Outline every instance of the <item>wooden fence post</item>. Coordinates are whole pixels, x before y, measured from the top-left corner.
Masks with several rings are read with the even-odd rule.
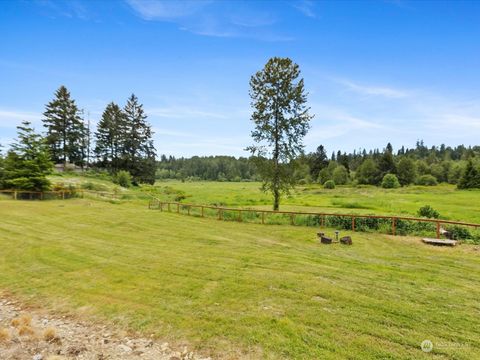
[[[295,225],[295,214],[290,214],[290,217],[291,225]]]
[[[324,215],[322,216],[321,217],[321,227],[325,227],[325,215]]]
[[[437,221],[436,226],[436,235],[437,239],[440,239],[440,223],[441,222]]]
[[[14,191],[14,200],[17,200],[17,191]]]

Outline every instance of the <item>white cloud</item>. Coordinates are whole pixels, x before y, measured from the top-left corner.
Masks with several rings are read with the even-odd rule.
[[[221,119],[225,119],[228,117],[226,115],[219,113],[201,110],[184,106],[169,106],[171,107],[154,108],[150,108],[145,110],[147,115],[156,117],[177,119],[186,118],[190,119],[195,118],[204,118]]]
[[[29,121],[34,123],[38,122],[41,118],[41,114],[34,113],[30,112],[13,110],[0,109],[0,127],[7,128],[16,128],[16,126],[20,124],[21,121]]]
[[[57,16],[71,18],[76,18],[82,20],[91,20],[92,14],[86,7],[84,2],[76,0],[71,0],[62,2],[49,0],[37,0],[34,2],[44,9],[48,11],[48,16],[56,18]]]
[[[361,85],[349,80],[342,79],[338,79],[335,81],[347,88],[347,89],[362,95],[371,96],[379,96],[389,98],[404,98],[409,96],[409,93],[405,91],[389,87],[377,86],[365,85]]]
[[[291,41],[293,37],[275,33],[271,27],[278,21],[271,11],[260,11],[249,6],[248,2],[239,4],[234,2],[218,1],[178,1],[146,0],[126,0],[126,2],[138,16],[147,21],[165,21],[177,24],[180,30],[187,31],[197,35],[227,38],[251,38],[266,41]]]
[[[314,10],[315,4],[313,1],[307,0],[301,0],[293,3],[293,6],[304,15],[311,18],[317,18],[316,14]]]
[[[194,0],[174,1],[139,0],[127,0],[127,2],[144,20],[172,20],[190,16],[196,13],[207,5],[211,3],[211,1]]]
[[[312,128],[307,135],[305,140],[306,144],[314,145],[321,141],[331,139],[340,138],[350,133],[357,136],[359,131],[384,131],[388,128],[384,125],[368,120],[353,115],[340,108],[329,106],[314,104],[312,108],[315,117],[311,124]]]

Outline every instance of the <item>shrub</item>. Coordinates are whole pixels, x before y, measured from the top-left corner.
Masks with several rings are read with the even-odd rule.
[[[386,174],[383,178],[381,185],[384,188],[388,188],[388,189],[401,187],[400,186],[400,184],[396,175],[392,174]]]
[[[174,199],[175,202],[179,202],[187,198],[186,194],[183,192],[178,192]]]
[[[438,219],[440,215],[438,211],[434,210],[430,205],[425,205],[419,209],[417,213],[419,217],[433,218]]]
[[[113,179],[113,182],[125,188],[128,188],[132,186],[132,178],[129,172],[124,170],[119,170],[115,175]]]
[[[86,182],[81,185],[82,189],[94,191],[108,191],[108,187],[104,186],[106,185],[90,182]]]
[[[447,231],[449,231],[450,232],[453,239],[460,240],[472,239],[473,238],[471,233],[470,232],[467,228],[456,225],[451,226],[447,227]]]
[[[324,183],[324,188],[327,189],[335,189],[335,182],[333,180],[329,180]]]
[[[423,175],[418,178],[416,184],[417,182],[417,185],[431,186],[435,186],[438,184],[437,180],[434,176],[430,175],[426,174],[428,175]]]

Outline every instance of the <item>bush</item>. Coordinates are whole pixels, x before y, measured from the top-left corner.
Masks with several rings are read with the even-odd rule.
[[[124,170],[119,170],[115,175],[113,179],[113,183],[120,185],[121,187],[128,188],[132,186],[132,178],[129,172]]]
[[[329,180],[324,183],[324,188],[327,189],[335,189],[335,182],[333,180]]]
[[[434,176],[430,175],[421,175],[417,180],[417,185],[431,186],[435,186],[438,185],[437,179]]]
[[[384,176],[381,184],[382,188],[392,189],[393,188],[399,188],[400,186],[400,184],[396,175],[392,174],[389,173]]]
[[[471,239],[473,238],[471,233],[470,232],[467,228],[455,225],[451,226],[448,226],[446,230],[450,232],[453,239],[458,240],[464,240]]]
[[[86,190],[97,191],[101,192],[108,191],[108,187],[104,186],[106,185],[90,182],[86,182],[81,185],[81,188]]]
[[[433,218],[438,219],[440,215],[438,211],[434,210],[430,205],[425,205],[419,209],[417,213],[419,217]]]

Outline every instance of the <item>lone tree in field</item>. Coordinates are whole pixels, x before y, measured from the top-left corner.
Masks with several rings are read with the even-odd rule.
[[[56,163],[63,162],[64,168],[67,162],[83,165],[86,152],[84,148],[86,131],[85,127],[74,100],[70,96],[69,92],[65,86],[61,86],[55,93],[55,99],[46,105],[43,122],[47,130],[46,140],[49,147],[52,159]]]
[[[263,69],[251,77],[250,84],[250,95],[254,111],[251,118],[256,126],[251,135],[256,144],[247,148],[251,153],[263,181],[262,190],[272,192],[274,199],[273,209],[278,211],[281,194],[286,193],[295,185],[294,168],[294,158],[304,150],[302,141],[309,128],[309,122],[313,116],[309,115],[309,109],[306,105],[307,99],[307,94],[304,89],[304,82],[300,75],[299,66],[290,59],[274,57],[269,60]]]

